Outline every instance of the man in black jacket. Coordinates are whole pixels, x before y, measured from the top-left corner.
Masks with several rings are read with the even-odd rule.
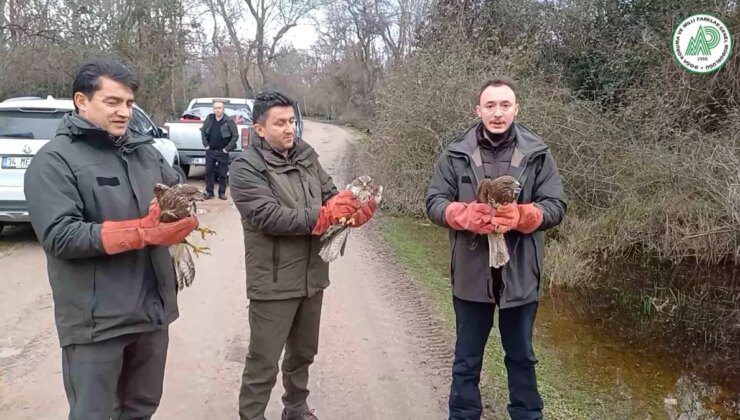
[[[514,420],[532,420],[542,418],[543,403],[537,387],[535,368],[536,360],[532,345],[532,333],[541,287],[544,241],[544,231],[559,224],[566,213],[561,177],[552,155],[543,140],[525,126],[514,121],[519,109],[515,87],[510,79],[501,78],[488,81],[481,88],[476,109],[481,120],[448,145],[439,158],[428,191],[426,206],[428,216],[435,224],[448,228],[451,245],[451,276],[457,333],[449,403],[450,419],[463,420],[480,419],[482,410],[479,383],[484,351],[493,323],[494,309],[499,307],[499,330],[504,351],[509,391],[508,414]],[[521,184],[521,192],[516,202],[493,209],[487,204],[475,202],[477,186],[485,177],[494,179],[504,175],[514,176]],[[494,269],[489,266],[488,243],[485,236],[491,232],[504,233],[511,260],[501,268]]]
[[[201,135],[203,144],[206,149],[206,199],[214,198],[214,175],[218,175],[218,180],[219,188],[218,195],[220,199],[226,200],[226,195],[227,179],[229,167],[229,152],[235,149],[238,138],[238,133],[236,124],[233,119],[224,114],[224,103],[221,101],[214,101],[213,106],[213,113],[208,115],[201,129]]]
[[[198,224],[194,216],[172,223],[159,223],[159,206],[153,200],[155,183],[172,185],[182,181],[152,144],[152,139],[136,137],[127,129],[138,83],[127,67],[109,59],[96,59],[82,66],[74,81],[73,96],[76,112],[63,117],[54,139],[46,144],[33,159],[25,175],[24,189],[32,225],[46,253],[49,280],[53,291],[55,319],[63,355],[62,368],[65,389],[70,407],[69,419],[150,418],[157,408],[161,397],[168,342],[168,325],[178,317],[174,268],[167,246],[182,241]]]

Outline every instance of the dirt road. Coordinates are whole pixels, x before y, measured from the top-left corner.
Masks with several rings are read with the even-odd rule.
[[[426,305],[414,282],[397,267],[377,233],[377,226],[372,222],[352,234],[346,255],[331,266],[331,285],[325,295],[319,354],[311,370],[309,403],[321,419],[444,419],[451,346],[450,336],[441,331],[440,322]],[[219,235],[207,239],[214,256],[198,258],[196,283],[179,296],[180,317],[171,327],[164,396],[156,419],[237,419],[237,394],[249,336],[241,225],[232,201],[224,202],[216,199],[201,205],[200,223],[217,231]],[[1,239],[0,264],[2,268],[0,303],[0,419],[60,419],[66,417],[67,404],[62,385],[60,352],[53,320],[53,307],[43,253],[29,227],[6,230]],[[318,150],[322,164],[340,186],[345,185],[349,176],[356,175],[347,171],[351,156],[352,135],[342,128],[306,121],[305,138]],[[279,378],[267,411],[268,419],[280,419],[282,389]],[[197,174],[190,182],[201,182]]]

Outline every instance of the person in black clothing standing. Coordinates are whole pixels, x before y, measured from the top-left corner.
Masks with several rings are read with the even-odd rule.
[[[226,194],[227,179],[229,164],[229,152],[235,149],[238,138],[238,133],[236,124],[233,119],[224,114],[224,103],[221,101],[214,101],[213,106],[213,113],[208,115],[201,129],[201,135],[203,144],[206,149],[206,199],[214,198],[214,174],[218,174],[218,182],[219,186],[218,195],[220,199],[226,200]]]

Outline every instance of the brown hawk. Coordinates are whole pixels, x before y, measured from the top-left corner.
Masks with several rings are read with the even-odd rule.
[[[196,202],[204,200],[204,195],[196,186],[185,184],[177,184],[171,187],[161,184],[156,184],[154,188],[155,198],[159,204],[161,212],[159,218],[160,222],[171,223],[197,213]],[[197,255],[201,253],[208,254],[209,248],[192,244],[186,239],[181,243],[170,245],[169,249],[175,270],[178,290],[188,287],[193,283],[195,275],[195,266],[189,248],[192,248]],[[215,234],[215,232],[205,227],[200,227],[195,230],[198,230],[204,240],[206,234]]]
[[[333,262],[339,255],[343,255],[350,230],[350,226],[346,220],[341,220],[339,224],[331,226],[321,237],[322,246],[319,255],[326,262]],[[373,199],[378,206],[382,198],[383,186],[376,185],[371,177],[364,175],[355,179],[346,187],[362,205]]]
[[[505,175],[494,179],[486,179],[481,182],[477,191],[477,202],[484,203],[491,205],[495,209],[500,205],[515,202],[521,190],[521,186],[517,179],[509,175]],[[507,263],[510,257],[503,234],[493,232],[488,234],[489,250],[489,266],[496,268],[501,267]]]

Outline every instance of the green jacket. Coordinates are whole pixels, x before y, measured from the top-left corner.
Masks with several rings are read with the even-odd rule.
[[[257,138],[230,166],[230,185],[232,197],[241,216],[244,234],[247,293],[248,299],[273,300],[312,296],[329,285],[328,266],[319,256],[320,240],[318,236],[312,236],[311,232],[316,224],[321,206],[338,192],[331,177],[324,171],[313,148],[304,141],[298,139],[286,158],[273,150],[263,139]]]
[[[61,346],[97,342],[125,334],[150,331],[161,328],[178,317],[174,267],[167,247],[151,247],[107,256],[102,245],[101,230],[104,221],[137,219],[147,214],[155,183],[175,184],[181,181],[177,174],[151,144],[151,138],[136,138],[129,131],[116,146],[105,131],[74,113],[63,117],[54,139],[46,144],[33,159],[25,175],[24,189],[32,225],[46,253],[48,274],[53,294],[56,324]]]

